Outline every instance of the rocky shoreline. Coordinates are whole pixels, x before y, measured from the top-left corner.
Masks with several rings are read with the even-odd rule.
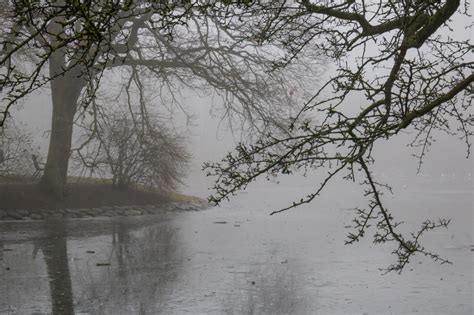
[[[13,221],[36,220],[59,219],[70,219],[91,218],[110,217],[129,216],[152,215],[167,212],[198,211],[211,207],[207,202],[202,202],[194,201],[192,202],[171,202],[159,204],[136,205],[105,206],[93,208],[67,209],[39,209],[25,210],[21,209],[17,210],[4,210],[0,209],[0,221]]]

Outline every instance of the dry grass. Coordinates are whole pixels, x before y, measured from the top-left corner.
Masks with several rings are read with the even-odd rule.
[[[120,205],[132,205],[157,204],[174,201],[183,202],[202,202],[203,200],[199,198],[182,194],[175,192],[167,192],[154,188],[139,186],[128,189],[119,189],[113,186],[110,179],[75,177],[68,177],[68,183],[65,190],[65,196],[61,200],[55,199],[41,189],[36,180],[29,178],[9,176],[11,177],[0,176],[0,209],[8,210],[25,209],[95,208],[93,207]]]

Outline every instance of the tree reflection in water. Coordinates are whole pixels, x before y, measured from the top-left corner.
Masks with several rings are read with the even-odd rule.
[[[82,285],[81,296],[78,302],[78,308],[86,312],[119,314],[152,314],[159,313],[165,307],[167,297],[171,297],[173,292],[173,283],[177,277],[182,260],[177,244],[177,229],[171,226],[161,224],[134,231],[130,229],[127,221],[120,221],[113,228],[110,252],[107,254],[111,266],[103,267],[89,266],[88,272],[78,271],[83,278],[78,280],[78,285]]]
[[[66,225],[61,222],[59,224],[56,222],[45,221],[44,228],[49,242],[42,242],[38,247],[42,250],[47,270],[49,280],[52,309],[52,314],[74,314],[73,296],[68,259],[66,231]]]
[[[173,296],[173,284],[182,265],[182,256],[178,247],[178,230],[165,219],[136,219],[116,218],[112,220],[101,220],[67,221],[61,220],[30,224],[14,224],[4,225],[0,234],[0,258],[4,267],[1,273],[0,297],[0,314],[4,311],[22,314],[38,313],[67,314],[81,313],[100,314],[153,314],[161,312]],[[108,263],[105,267],[97,263]],[[1,250],[5,243],[7,250]]]
[[[299,269],[293,262],[286,260],[281,262],[265,263],[257,264],[244,267],[245,271],[237,273],[234,282],[234,291],[222,300],[222,305],[223,313],[229,314],[311,314],[310,299],[315,299],[304,288],[305,282]]]

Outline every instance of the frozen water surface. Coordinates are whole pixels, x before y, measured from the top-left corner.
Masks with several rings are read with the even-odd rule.
[[[423,242],[427,247],[452,260],[453,265],[440,265],[424,257],[416,257],[401,275],[393,274],[382,275],[380,269],[393,262],[390,245],[373,245],[369,238],[353,246],[343,245],[352,216],[349,206],[358,197],[341,191],[325,195],[318,201],[287,213],[269,217],[269,210],[303,191],[299,186],[270,186],[239,196],[221,207],[199,212],[178,213],[155,216],[39,222],[0,223],[0,314],[70,314],[229,314],[473,314],[473,290],[472,189],[405,189],[387,200],[399,218],[407,221],[406,228],[413,229],[425,218],[449,217],[453,219],[450,228],[429,234]]]

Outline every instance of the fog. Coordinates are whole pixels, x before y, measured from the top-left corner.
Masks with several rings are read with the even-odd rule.
[[[156,212],[145,212],[144,207],[132,205],[118,215],[116,205],[103,215],[73,216],[66,208],[57,216],[51,213],[39,220],[29,211],[22,217],[0,221],[0,314],[17,314],[344,314],[473,314],[474,188],[474,159],[463,139],[435,129],[432,134],[433,140],[420,166],[420,148],[409,146],[417,131],[407,128],[395,136],[375,142],[372,169],[375,180],[392,188],[380,194],[384,205],[401,225],[395,228],[406,236],[417,231],[426,219],[435,222],[440,218],[451,220],[447,228],[442,227],[421,235],[422,249],[435,255],[419,252],[409,259],[402,272],[384,272],[393,264],[400,263],[396,242],[372,242],[378,227],[369,227],[365,236],[348,246],[348,235],[354,231],[356,210],[370,207],[363,175],[353,181],[336,176],[314,201],[275,215],[269,213],[286,207],[317,190],[328,170],[317,169],[287,175],[260,177],[217,206],[209,204],[205,210],[194,208],[194,202],[175,201],[171,209],[166,203],[146,206],[156,208]],[[182,182],[176,190],[183,194],[205,199],[216,192],[212,189],[216,179],[205,175],[203,163],[219,161],[241,141],[248,141],[256,130],[233,128],[223,114],[224,102],[211,93],[181,89],[183,108],[173,107],[173,115],[159,101],[150,108],[168,118],[162,122],[184,137],[185,146],[190,156]],[[30,95],[10,111],[17,126],[31,135],[43,161],[47,154],[52,113],[51,92],[46,88]],[[365,105],[363,96],[355,94],[348,98],[341,107],[348,111],[358,111]],[[454,24],[460,39],[470,36],[464,19]],[[77,128],[73,136],[73,148],[80,143]],[[333,69],[328,63],[320,72],[329,75]],[[120,82],[119,74],[115,73],[107,80]],[[71,166],[68,175],[80,175]],[[314,122],[322,119],[311,112]],[[7,210],[0,207],[0,219]],[[102,90],[114,89],[104,84]]]
[[[419,171],[419,160],[415,155],[419,155],[420,149],[409,146],[416,132],[408,130],[399,135],[378,143],[375,150],[375,160],[374,169],[383,179],[388,184],[400,188],[408,182],[422,181],[428,179],[433,184],[448,183],[458,188],[471,189],[473,184],[473,177],[474,161],[472,154],[467,157],[467,147],[465,141],[440,131],[433,131],[433,141]],[[200,97],[189,90],[184,99],[186,115],[176,108],[177,114],[171,123],[179,132],[186,134],[188,150],[192,157],[190,161],[187,178],[180,190],[186,193],[190,193],[205,198],[213,192],[209,189],[212,185],[213,179],[206,176],[202,168],[204,162],[220,161],[227,153],[233,150],[238,142],[245,139],[245,132],[241,132],[237,129],[231,130],[227,120],[218,113],[222,107],[218,99],[207,97]],[[48,131],[51,123],[50,91],[44,90],[42,92],[32,96],[12,112],[15,121],[23,123],[28,131],[34,134],[35,143],[40,146],[43,157],[46,155],[49,137]],[[288,176],[283,176],[277,180],[287,183],[316,183],[318,179],[312,179],[311,172],[304,179],[302,175]],[[267,180],[250,185],[249,193],[260,185],[267,185]],[[350,104],[356,104],[362,99],[356,99]],[[332,185],[333,189],[338,190],[337,185]],[[156,109],[160,110],[159,105],[155,105]]]

